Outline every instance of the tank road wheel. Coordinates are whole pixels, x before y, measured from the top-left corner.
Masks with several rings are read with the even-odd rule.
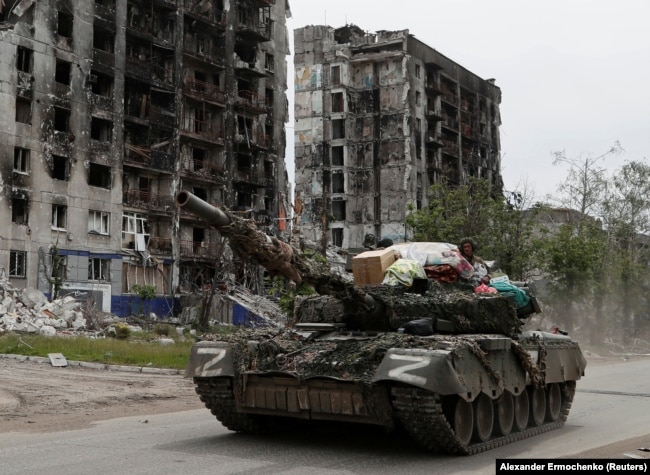
[[[483,442],[489,440],[494,426],[494,408],[492,400],[485,394],[481,393],[474,402],[474,413],[475,417],[474,426],[474,439]]]
[[[530,407],[531,405],[530,421],[531,425],[538,426],[542,425],[545,419],[546,411],[546,395],[544,387],[538,387],[536,388],[531,388],[531,395]]]
[[[505,390],[500,397],[495,403],[495,412],[496,416],[495,421],[495,432],[499,435],[504,436],[509,435],[513,428],[515,415],[515,405],[513,397],[511,393]]]
[[[457,398],[453,413],[452,427],[460,443],[463,447],[467,446],[471,440],[474,429],[474,413],[472,404],[460,397]]]
[[[526,428],[528,424],[529,414],[529,401],[528,392],[524,389],[518,396],[514,397],[514,426],[517,431],[522,431]]]
[[[546,412],[546,419],[551,422],[555,422],[560,419],[562,403],[561,390],[559,384],[555,383],[551,383],[547,388],[546,401],[547,399]]]

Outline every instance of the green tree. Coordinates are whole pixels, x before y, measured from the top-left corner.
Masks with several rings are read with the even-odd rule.
[[[607,188],[606,170],[598,164],[605,160],[607,156],[619,154],[623,151],[620,143],[616,141],[606,152],[596,157],[588,156],[584,158],[575,158],[567,157],[564,151],[553,152],[554,158],[553,165],[569,165],[569,170],[566,178],[558,187],[559,204],[566,208],[578,211],[578,216],[582,219],[587,216],[598,216],[604,192]]]
[[[556,201],[562,206],[548,212],[545,216],[554,217],[560,213],[562,217],[560,224],[556,224],[553,219],[544,219],[541,236],[538,240],[538,261],[549,279],[551,299],[547,302],[557,322],[571,331],[583,323],[595,329],[604,320],[604,297],[609,290],[606,281],[601,278],[605,270],[607,257],[606,236],[599,221],[594,218],[600,215],[604,196],[607,189],[606,171],[598,164],[608,156],[622,152],[622,147],[618,141],[605,152],[597,157],[575,158],[567,157],[564,152],[555,152],[554,165],[569,165],[569,170],[565,179],[559,186]]]
[[[571,332],[583,322],[582,316],[590,313],[595,292],[594,283],[598,281],[598,277],[602,268],[602,261],[605,255],[605,240],[597,222],[593,221],[589,225],[585,220],[578,233],[572,224],[563,224],[557,229],[550,233],[547,228],[539,239],[537,256],[542,265],[543,271],[550,281],[549,285],[550,297],[547,302],[556,323]]]
[[[143,301],[141,310],[143,314],[150,310],[150,302],[155,296],[155,287],[151,285],[142,285],[136,284],[131,287],[131,291],[138,295]]]
[[[443,182],[432,186],[429,191],[428,198],[428,206],[420,210],[415,210],[411,207],[410,212],[406,219],[406,224],[414,241],[445,242],[458,243],[464,236],[470,236],[483,243],[485,236],[489,235],[489,227],[496,209],[501,205],[494,198],[489,184],[486,180],[477,178],[470,178],[467,184],[459,186],[454,186]]]
[[[650,284],[647,274],[648,264],[650,260],[649,240],[650,230],[650,167],[646,162],[632,161],[624,164],[613,176],[602,206],[602,217],[608,237],[608,280],[613,291],[610,312],[618,318],[621,327],[629,330],[628,335],[632,335],[639,331],[647,323],[648,300],[646,296]]]
[[[532,239],[539,210],[538,206],[530,206],[533,194],[532,190],[525,188],[505,193],[504,199],[499,206],[495,206],[489,231],[489,245],[492,253],[486,257],[496,260],[499,268],[514,280],[527,281],[535,277],[539,272],[534,256],[536,255],[536,241]]]
[[[479,178],[470,178],[466,185],[454,186],[444,183],[437,184],[431,187],[428,197],[428,206],[420,210],[410,210],[406,223],[414,241],[445,242],[456,244],[464,237],[471,237],[481,246],[478,252],[485,260],[496,260],[498,267],[513,278],[518,280],[527,278],[533,266],[531,259],[533,252],[530,239],[532,228],[534,212],[523,213],[529,201],[529,194],[526,190],[509,192],[504,195],[494,193],[494,189],[487,180]]]
[[[56,300],[59,296],[60,289],[62,288],[65,278],[65,257],[60,255],[59,254],[58,245],[53,245],[50,250],[51,262],[51,272],[48,274],[46,270],[46,277],[52,288],[52,300]]]

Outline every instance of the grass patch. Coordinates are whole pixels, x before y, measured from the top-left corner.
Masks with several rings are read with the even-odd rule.
[[[38,335],[9,333],[0,337],[0,353],[47,357],[49,353],[61,353],[67,360],[73,360],[118,365],[147,366],[160,368],[183,369],[187,366],[191,347],[194,342],[194,338],[175,339],[176,344],[164,346],[155,341],[147,341],[148,334],[133,333],[128,339],[116,339],[112,338],[94,339],[81,336],[65,336],[49,337]]]

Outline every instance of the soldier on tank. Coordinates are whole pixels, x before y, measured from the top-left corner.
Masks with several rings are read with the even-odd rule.
[[[459,245],[459,249],[462,256],[464,258],[474,267],[475,272],[471,279],[471,283],[477,286],[482,283],[486,284],[489,283],[490,279],[489,273],[490,271],[489,267],[483,259],[475,254],[477,247],[476,242],[470,238],[464,238]]]

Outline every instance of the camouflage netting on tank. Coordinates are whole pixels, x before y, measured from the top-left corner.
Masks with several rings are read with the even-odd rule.
[[[258,230],[254,221],[240,218],[226,208],[221,210],[228,218],[231,223],[218,227],[219,232],[228,239],[232,249],[242,260],[260,265],[267,269],[271,276],[281,275],[299,285],[304,283],[312,286],[320,294],[343,294],[354,293],[351,281],[331,272],[331,267],[324,262],[311,259],[299,250],[287,243],[281,241],[275,237],[267,235]]]
[[[496,381],[499,376],[492,371],[486,354],[480,347],[478,341],[484,338],[484,335],[436,335],[425,337],[395,333],[379,333],[372,336],[356,336],[351,333],[342,333],[339,338],[313,340],[291,330],[273,331],[257,329],[241,329],[231,335],[209,335],[206,339],[224,341],[228,343],[233,352],[236,373],[240,376],[247,372],[274,372],[278,371],[291,374],[298,378],[305,379],[320,376],[369,383],[388,350],[392,348],[445,349],[453,354],[467,350],[475,354]],[[526,365],[524,360],[530,362],[530,356],[524,351],[517,354],[526,370],[536,370],[534,364]]]
[[[513,336],[519,333],[522,323],[517,317],[515,306],[511,299],[494,294],[478,294],[452,284],[443,284],[431,281],[427,292],[423,295],[409,292],[406,287],[381,285],[364,287],[357,292],[338,300],[330,296],[312,296],[297,300],[294,315],[297,323],[345,323],[349,329],[384,331],[396,330],[405,326],[409,321],[428,318],[433,321],[442,320],[450,322],[455,329],[452,333],[498,333]],[[366,296],[372,297],[369,304]]]

